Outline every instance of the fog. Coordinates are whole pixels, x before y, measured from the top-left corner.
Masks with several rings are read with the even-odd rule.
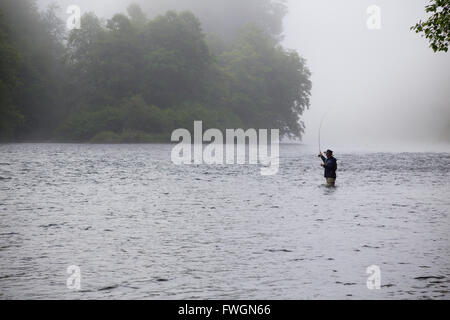
[[[322,132],[323,147],[356,146],[368,147],[391,146],[402,148],[407,145],[429,146],[435,144],[450,142],[450,110],[449,106],[450,62],[448,53],[435,53],[429,48],[426,40],[410,30],[417,21],[426,17],[424,10],[427,0],[347,0],[343,1],[329,0],[320,1],[306,0],[297,1],[289,0],[289,12],[284,22],[284,46],[296,50],[305,58],[312,73],[313,85],[311,107],[304,115],[306,133],[303,140],[306,144],[317,145],[319,125],[325,114]],[[123,12],[130,2],[140,3],[150,17],[172,8],[180,10],[189,9],[188,0],[179,1],[83,0],[64,0],[56,2],[64,9],[71,4],[79,5],[83,12],[94,11],[99,17],[108,18],[118,12]],[[381,9],[381,30],[368,30],[366,23],[368,16],[366,10],[371,5],[378,5]],[[222,0],[213,6],[216,13],[222,10],[240,10],[235,8],[226,8],[227,0]],[[209,11],[201,6],[193,9],[207,23]],[[234,21],[218,21],[223,28],[234,27]],[[54,0],[40,0],[39,5],[43,8]]]
[[[298,49],[306,59],[313,73],[312,109],[304,115],[307,130],[304,140],[308,144],[317,141],[318,127],[323,115],[329,112],[324,121],[322,139],[324,144],[339,145],[358,145],[378,147],[376,145],[398,145],[400,149],[405,144],[431,144],[450,141],[450,110],[449,105],[450,91],[450,56],[445,53],[436,54],[429,48],[426,40],[408,29],[420,19],[426,17],[424,12],[425,0],[381,0],[371,1],[357,0],[339,1],[328,0],[324,1],[290,1],[290,13],[285,22],[286,39],[285,46]],[[373,4],[377,4],[381,9],[381,30],[369,30],[366,24],[367,18],[366,9]]]

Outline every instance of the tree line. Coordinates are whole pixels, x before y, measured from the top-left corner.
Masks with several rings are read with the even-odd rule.
[[[90,12],[82,16],[80,28],[67,33],[54,5],[41,13],[32,0],[0,0],[0,137],[3,141],[44,140],[75,142],[145,142],[168,141],[172,131],[178,128],[192,129],[195,120],[202,120],[204,128],[256,128],[281,129],[279,134],[300,139],[305,128],[301,120],[302,113],[308,108],[311,88],[310,73],[303,58],[296,52],[283,48],[280,44],[280,31],[276,28],[265,28],[253,23],[245,24],[235,37],[225,39],[217,34],[206,34],[199,19],[189,11],[179,12],[171,11],[150,20],[138,5],[129,5],[126,14],[118,13],[106,22]]]

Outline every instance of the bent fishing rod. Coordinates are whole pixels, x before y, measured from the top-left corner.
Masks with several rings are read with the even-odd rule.
[[[324,122],[331,109],[328,109],[328,110],[323,116],[320,123],[318,137],[319,152],[321,153],[322,152],[321,145],[321,132],[323,125]]]

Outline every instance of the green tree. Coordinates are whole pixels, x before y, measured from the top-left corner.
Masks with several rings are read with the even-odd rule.
[[[128,7],[127,14],[117,14],[105,22],[90,12],[82,17],[81,28],[66,34],[63,22],[57,17],[55,5],[39,13],[33,0],[0,0],[0,10],[4,13],[0,25],[0,138],[45,139],[55,136],[69,141],[122,142],[167,141],[174,129],[183,127],[191,130],[194,120],[202,120],[205,127],[224,129],[233,127],[278,128],[286,136],[301,137],[304,128],[300,117],[308,106],[311,87],[310,74],[303,59],[295,52],[284,49],[278,42],[281,32],[276,23],[283,14],[283,5],[274,8],[275,1],[257,0],[251,8],[244,6],[242,10],[259,14],[251,18],[240,12],[238,21],[254,21],[226,41],[213,32],[206,38],[199,19],[190,12],[170,11],[151,20],[147,19],[140,7],[134,4]],[[273,22],[258,20],[266,14],[273,15]],[[234,0],[229,4],[239,5]]]
[[[287,51],[278,45],[261,30],[253,25],[249,25],[243,31],[237,46],[234,50],[223,54],[221,58],[223,67],[231,79],[228,83],[230,95],[229,102],[233,112],[237,114],[247,127],[262,128],[278,128],[283,135],[300,138],[304,130],[303,125],[300,121],[300,117],[305,109],[309,107],[311,86],[310,73],[303,59],[295,51]]]
[[[100,56],[101,42],[106,38],[106,32],[103,27],[99,18],[94,13],[87,13],[82,16],[81,21],[81,28],[72,30],[68,37],[66,59],[70,74],[69,83],[70,90],[67,98],[67,102],[70,113],[77,112],[84,108],[99,106],[107,104],[112,101],[103,95],[103,88],[104,84],[99,77],[100,73],[97,67],[101,65],[102,57]]]
[[[282,40],[283,24],[283,20],[287,13],[287,0],[179,0],[142,0],[143,5],[147,13],[152,14],[155,12],[159,13],[169,10],[177,10],[179,11],[188,10],[194,13],[201,21],[204,28],[205,32],[214,34],[218,36],[228,43],[234,42],[239,36],[240,31],[246,24],[251,23],[256,25],[268,36],[278,40]]]
[[[23,115],[19,111],[14,103],[13,95],[16,88],[19,84],[18,76],[20,64],[20,57],[18,52],[12,45],[9,40],[7,27],[2,23],[2,13],[0,10],[0,91],[0,139],[11,138],[13,137],[15,128],[21,125],[23,119]]]
[[[211,58],[199,20],[190,12],[178,13],[171,11],[166,14],[158,17],[149,22],[143,35],[144,55],[142,74],[142,91],[147,102],[164,108],[174,106],[186,101],[192,101],[200,99],[203,93],[205,74],[210,66]]]
[[[136,28],[131,19],[122,14],[116,15],[107,22],[106,28],[101,27],[99,19],[92,15],[83,16],[81,30],[76,30],[71,33],[68,44],[70,61],[73,70],[74,86],[83,90],[81,105],[90,108],[102,107],[115,104],[122,99],[138,94],[142,95],[146,103],[166,108],[179,104],[184,101],[197,99],[203,94],[204,76],[209,66],[211,59],[198,19],[189,12],[178,13],[170,12],[165,15],[148,22],[144,28]]]
[[[428,20],[424,22],[420,20],[415,26],[411,27],[411,29],[416,31],[416,33],[420,33],[428,39],[431,47],[435,52],[442,51],[447,52],[448,50],[450,38],[450,0],[431,0],[429,5],[427,5],[425,11],[431,14]]]
[[[141,29],[144,27],[148,20],[146,15],[138,4],[134,3],[133,3],[128,6],[127,10],[128,16],[129,16],[134,27]]]
[[[3,13],[2,23],[8,30],[8,39],[11,47],[16,49],[20,57],[20,65],[17,69],[17,85],[9,87],[11,104],[14,105],[19,114],[24,115],[19,127],[16,122],[11,122],[16,129],[15,136],[19,138],[48,138],[64,113],[63,109],[64,87],[66,71],[62,56],[64,49],[61,39],[61,21],[56,18],[55,7],[50,7],[43,14],[39,13],[33,0],[0,0],[0,9]]]

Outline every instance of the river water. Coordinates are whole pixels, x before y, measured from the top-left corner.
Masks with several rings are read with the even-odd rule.
[[[7,144],[0,147],[0,299],[416,299],[450,299],[450,153],[337,153],[339,173],[337,188],[326,188],[315,150],[299,145],[281,145],[280,172],[274,176],[261,176],[258,166],[241,165],[227,166],[174,166],[170,160],[171,145],[101,145]],[[381,289],[368,290],[368,266],[379,266]],[[68,266],[78,266],[80,271],[80,291],[67,286]]]

